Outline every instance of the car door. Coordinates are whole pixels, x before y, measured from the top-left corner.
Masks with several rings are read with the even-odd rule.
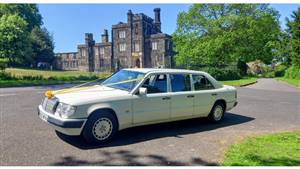
[[[193,111],[194,97],[193,91],[191,89],[191,83],[190,74],[170,74],[171,92],[172,93],[171,98],[171,118],[175,118],[188,117],[193,115]]]
[[[135,124],[151,122],[166,120],[170,118],[170,96],[168,84],[168,78],[167,74],[153,74],[148,77],[141,86],[142,87],[147,88],[147,94],[145,95],[137,95],[137,98],[133,100],[133,123]]]
[[[207,116],[211,110],[216,98],[217,94],[215,91],[216,90],[212,84],[204,75],[198,74],[193,74],[192,77],[192,86],[194,90],[194,96],[195,94],[194,101],[194,112],[193,114],[197,116]]]

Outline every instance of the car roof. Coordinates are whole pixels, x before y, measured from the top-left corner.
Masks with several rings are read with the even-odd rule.
[[[162,72],[167,73],[205,73],[206,75],[206,72],[192,70],[180,69],[174,69],[158,68],[127,68],[122,70],[134,71],[144,73],[146,74],[151,72],[152,73]]]

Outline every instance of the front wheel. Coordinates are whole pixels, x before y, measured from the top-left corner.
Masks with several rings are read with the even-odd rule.
[[[114,115],[109,112],[103,111],[105,112],[96,112],[90,116],[87,122],[86,123],[82,134],[84,138],[88,143],[92,143],[103,144],[107,142],[112,139],[115,134],[117,130],[117,120]]]
[[[213,122],[218,122],[222,120],[224,115],[225,109],[225,105],[221,102],[216,102],[211,111],[208,117],[209,120]]]

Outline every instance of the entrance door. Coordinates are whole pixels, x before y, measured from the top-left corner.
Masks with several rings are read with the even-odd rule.
[[[136,59],[135,63],[135,67],[138,68],[140,68],[140,59]]]

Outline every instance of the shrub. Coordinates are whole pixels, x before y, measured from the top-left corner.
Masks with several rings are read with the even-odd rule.
[[[23,76],[19,79],[26,80],[44,80],[43,76],[39,75],[37,76]]]
[[[218,80],[236,80],[241,78],[240,71],[237,69],[230,68],[228,67],[223,68],[209,67],[205,67],[207,68],[203,68],[200,70],[207,72],[212,76]]]
[[[290,79],[300,79],[300,68],[294,67],[296,66],[292,66],[285,71],[285,76],[283,77]]]
[[[2,70],[1,72],[0,70],[0,80],[11,80],[15,79],[11,74],[11,73],[6,72]]]
[[[282,64],[278,65],[275,67],[275,76],[278,77],[283,77],[287,68],[288,67]]]
[[[272,68],[268,66],[264,66],[263,68],[262,77],[269,78],[274,78],[275,76],[275,72]]]
[[[270,72],[265,72],[263,75],[263,77],[268,78],[274,78],[275,76],[275,72],[273,71],[268,71]]]

